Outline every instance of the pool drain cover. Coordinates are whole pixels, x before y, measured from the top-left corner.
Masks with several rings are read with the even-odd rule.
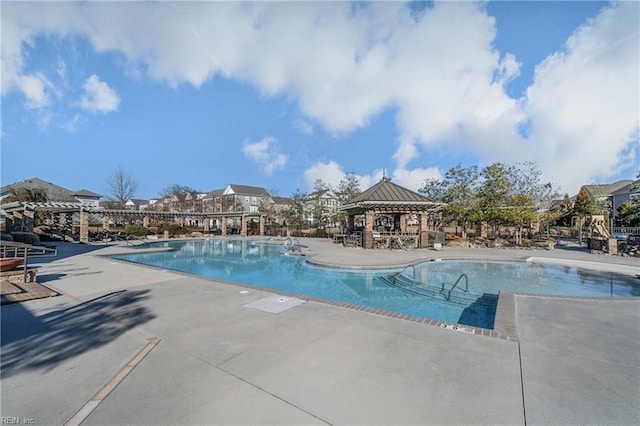
[[[244,305],[246,307],[247,307],[275,314],[282,312],[299,305],[305,303],[305,301],[291,297],[276,295],[272,295]]]

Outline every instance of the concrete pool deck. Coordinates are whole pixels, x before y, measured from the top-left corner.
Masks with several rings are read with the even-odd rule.
[[[129,249],[119,246],[59,244],[59,256],[39,264],[38,280],[63,295],[2,307],[2,370],[1,415],[41,424],[266,424],[640,424],[640,298],[596,300],[515,295],[517,342],[461,332],[309,300],[278,315],[246,307],[274,293],[122,262],[99,256]],[[592,262],[640,273],[639,259],[594,255],[575,249],[526,251],[494,249],[452,249],[397,252],[345,248],[324,240],[302,240],[310,261],[337,266],[393,266],[431,258],[525,259],[529,257],[564,258],[571,262]]]

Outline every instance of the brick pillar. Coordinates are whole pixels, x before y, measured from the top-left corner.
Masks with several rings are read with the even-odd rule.
[[[246,237],[247,235],[247,217],[244,215],[242,215],[241,220],[241,235],[242,237]]]
[[[103,229],[108,231],[110,226],[109,220],[109,216],[103,216]]]
[[[259,234],[261,235],[265,235],[265,218],[264,216],[260,216],[259,223]]]
[[[149,227],[149,218],[148,216],[144,216],[143,219],[143,226],[147,228]]]
[[[225,216],[221,217],[221,234],[222,236],[226,236],[227,234],[227,221]]]
[[[368,210],[365,214],[365,226],[363,238],[363,247],[366,249],[372,249],[374,246],[373,231],[374,217],[374,213]]]
[[[88,212],[84,211],[80,211],[80,236],[79,238],[81,243],[88,243],[89,241],[89,216]]]
[[[418,248],[427,248],[429,243],[428,240],[428,222],[429,216],[427,212],[420,213],[419,228],[419,241]]]

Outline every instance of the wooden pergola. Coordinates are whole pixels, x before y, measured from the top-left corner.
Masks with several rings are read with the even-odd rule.
[[[259,234],[264,236],[265,218],[265,213],[250,213],[241,211],[233,212],[194,212],[119,210],[99,208],[92,204],[68,202],[16,202],[2,204],[0,207],[7,223],[7,229],[30,231],[33,229],[35,212],[44,212],[54,215],[63,215],[79,213],[80,219],[80,230],[79,237],[81,242],[89,242],[89,214],[102,215],[103,229],[108,230],[110,218],[142,218],[144,226],[148,226],[150,218],[158,218],[169,219],[182,224],[186,218],[200,218],[204,232],[209,231],[209,219],[216,218],[221,221],[221,236],[227,236],[226,220],[232,218],[239,218],[241,222],[241,236],[247,236],[248,220],[253,219],[259,219]]]
[[[379,248],[424,248],[429,247],[428,234],[430,217],[444,206],[444,204],[432,202],[420,194],[398,185],[383,177],[381,181],[363,192],[339,209],[347,213],[348,234],[353,235],[357,232],[355,225],[355,217],[359,215],[364,216],[364,228],[361,232],[361,246],[366,249]],[[417,228],[413,226],[409,229],[408,218],[418,218]]]

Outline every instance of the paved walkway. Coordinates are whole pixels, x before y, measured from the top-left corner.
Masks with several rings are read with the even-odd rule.
[[[503,340],[311,301],[276,314],[244,306],[261,301],[272,293],[116,261],[96,255],[125,250],[122,246],[59,245],[59,257],[39,266],[38,280],[63,296],[2,306],[2,374],[1,415],[41,424],[460,424],[640,424],[640,300],[586,300],[515,295],[514,311],[518,341]],[[640,273],[638,259],[593,255],[574,249],[543,251],[454,249],[395,252],[345,248],[324,240],[307,240],[310,261],[338,266],[364,266],[397,265],[435,257],[496,258],[561,257],[570,262],[597,262],[604,268]]]

